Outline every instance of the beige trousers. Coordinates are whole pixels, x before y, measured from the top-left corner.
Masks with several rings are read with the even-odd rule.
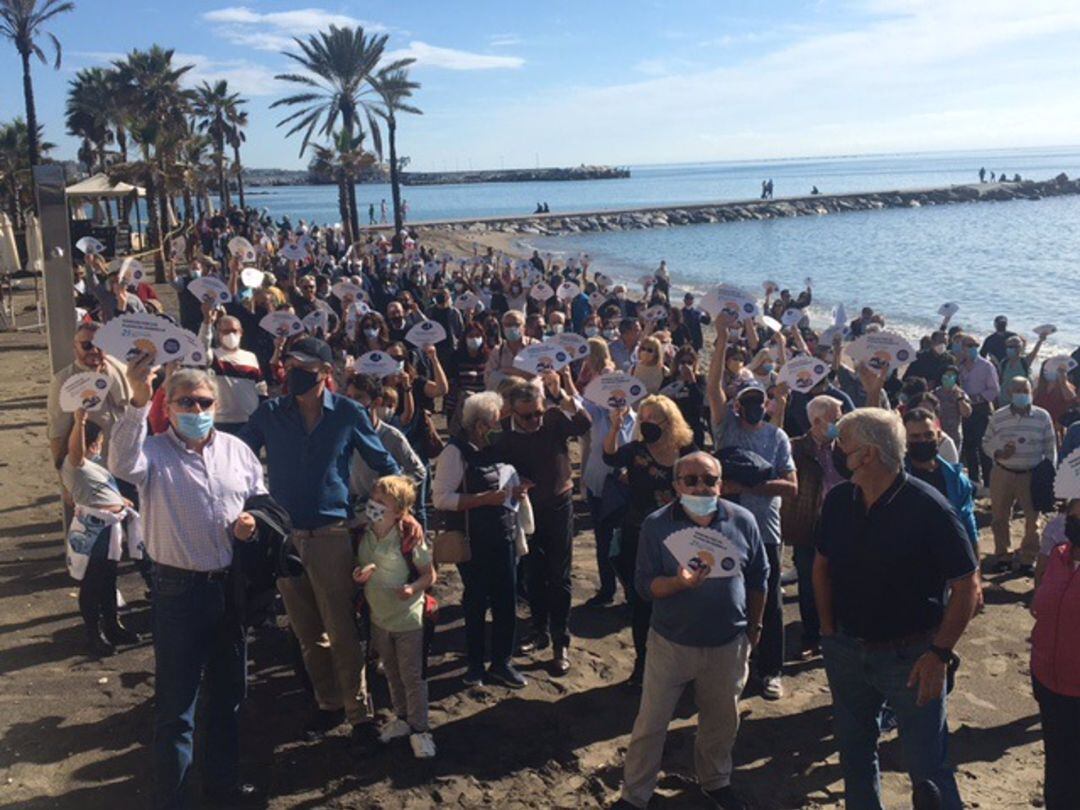
[[[995,463],[991,474],[990,487],[992,527],[996,555],[1000,557],[1009,554],[1011,545],[1010,524],[1014,502],[1019,501],[1025,522],[1024,534],[1020,549],[1020,563],[1033,564],[1036,559],[1039,547],[1038,514],[1034,508],[1031,495],[1031,472],[1012,472]]]
[[[738,702],[748,675],[749,642],[743,634],[722,647],[690,647],[672,643],[650,628],[642,695],[625,760],[622,798],[637,807],[646,808],[657,784],[667,730],[678,701],[687,685],[693,683],[698,714],[698,726],[694,749],[695,769],[700,786],[709,791],[730,784],[733,766],[732,751],[739,725]]]
[[[406,720],[414,732],[424,732],[429,730],[428,719],[428,686],[423,674],[423,628],[403,633],[392,633],[372,623],[371,628],[372,641],[380,659],[387,679],[393,709],[396,716]]]
[[[326,710],[345,709],[348,720],[355,724],[371,718],[370,700],[365,679],[363,654],[354,619],[352,570],[354,566],[350,537],[346,526],[342,522],[311,531],[299,530],[293,531],[292,540],[306,569],[301,577],[279,579],[278,583],[292,628],[299,640],[306,669],[311,680],[319,708]]]

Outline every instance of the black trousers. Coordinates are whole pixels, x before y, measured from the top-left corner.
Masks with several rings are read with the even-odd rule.
[[[464,586],[462,605],[464,614],[467,660],[471,670],[482,670],[485,658],[485,617],[489,607],[492,613],[491,658],[492,666],[501,666],[510,662],[515,646],[516,618],[516,564],[514,543],[509,537],[492,535],[488,537],[470,537],[471,559],[457,566]]]
[[[631,614],[631,628],[635,654],[635,669],[643,670],[646,656],[648,631],[651,621],[652,601],[643,598],[638,592],[635,585],[635,571],[640,532],[640,525],[625,525],[622,527],[619,553],[616,559],[617,573],[622,582]]]
[[[1033,677],[1033,691],[1039,706],[1044,739],[1044,789],[1046,810],[1075,810],[1080,807],[1080,783],[1076,771],[1080,761],[1080,697],[1071,697],[1051,691]]]
[[[777,676],[781,674],[784,657],[784,631],[781,580],[781,544],[764,544],[770,568],[763,620],[763,627],[759,644],[755,652],[754,658],[757,674],[761,677]]]
[[[86,626],[92,631],[103,629],[107,632],[113,631],[118,625],[116,591],[118,562],[107,558],[108,548],[108,531],[106,530],[98,539],[92,549],[84,576],[80,583],[78,601],[80,612]]]
[[[551,503],[539,505],[534,510],[535,532],[530,538],[527,562],[528,587],[527,591],[534,633],[549,633],[555,646],[566,647],[569,643],[568,622],[571,604],[571,576],[573,537],[573,517],[572,494],[567,495]]]
[[[972,414],[962,422],[963,432],[962,460],[973,483],[989,484],[993,460],[983,453],[981,447],[983,437],[987,429],[992,408],[988,403],[981,403],[973,406]]]

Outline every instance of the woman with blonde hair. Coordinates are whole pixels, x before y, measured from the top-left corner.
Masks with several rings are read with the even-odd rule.
[[[578,389],[582,390],[593,379],[615,370],[614,363],[611,356],[607,341],[601,338],[588,338],[588,344],[589,352],[583,361],[575,383]]]
[[[667,372],[663,362],[662,347],[661,341],[655,335],[651,335],[642,339],[637,350],[637,359],[630,369],[630,373],[644,384],[649,394],[656,394],[660,389]]]
[[[674,465],[680,457],[697,450],[693,443],[693,433],[674,401],[662,394],[645,397],[638,405],[637,439],[618,447],[619,431],[626,409],[617,409],[611,413],[611,428],[604,442],[603,462],[614,468],[626,468],[631,500],[623,521],[619,554],[615,562],[631,607],[632,617],[632,630],[636,659],[629,683],[640,687],[644,672],[647,634],[651,617],[651,602],[642,599],[634,587],[634,571],[641,526],[646,516],[675,500],[674,481]]]

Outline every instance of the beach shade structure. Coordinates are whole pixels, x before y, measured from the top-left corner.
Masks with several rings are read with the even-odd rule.
[[[31,213],[26,216],[26,238],[27,260],[24,271],[38,275],[44,271],[44,252],[40,227],[37,217]]]
[[[0,274],[10,274],[20,270],[20,265],[16,243],[14,227],[6,213],[0,211]]]
[[[88,201],[96,203],[101,202],[118,201],[124,199],[130,199],[137,217],[137,233],[142,234],[141,212],[137,200],[146,196],[145,188],[121,181],[113,182],[105,173],[98,173],[66,187],[66,195],[70,210],[74,205],[76,213],[81,211],[81,206]]]

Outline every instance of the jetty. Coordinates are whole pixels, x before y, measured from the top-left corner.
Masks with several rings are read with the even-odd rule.
[[[937,188],[797,196],[763,200],[757,199],[645,207],[601,209],[577,212],[562,212],[430,221],[409,221],[408,227],[450,232],[499,233],[537,235],[551,235],[648,229],[687,225],[776,219],[800,216],[819,216],[837,213],[981,202],[1001,202],[1080,194],[1080,180],[1072,180],[1064,172],[1051,180],[964,184]],[[380,231],[385,225],[371,229]]]
[[[442,172],[402,172],[401,183],[408,186],[514,182],[555,182],[589,180],[623,179],[630,177],[630,169],[620,167],[583,165],[577,167],[563,168],[552,167],[531,169],[522,169]]]

